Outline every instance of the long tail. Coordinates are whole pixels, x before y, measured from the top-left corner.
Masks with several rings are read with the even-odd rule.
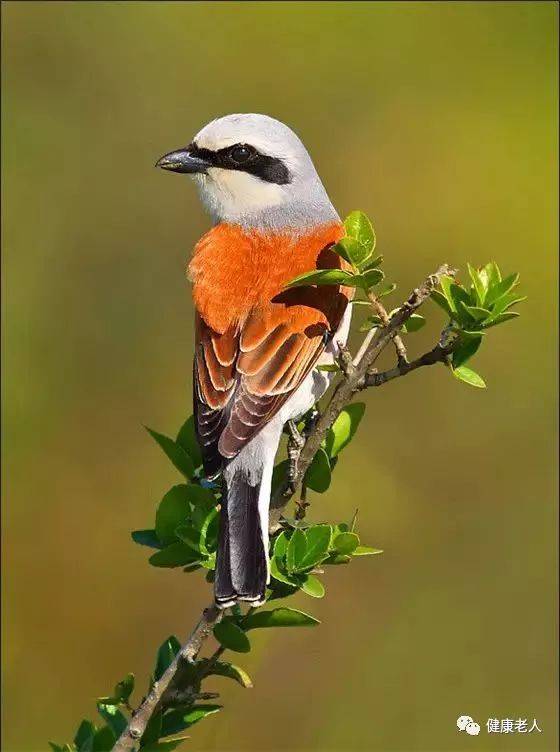
[[[268,515],[273,457],[263,470],[260,482],[255,482],[234,460],[224,473],[224,488],[221,509],[220,528],[214,587],[216,604],[222,608],[226,608],[240,601],[248,601],[256,605],[264,602],[266,586],[269,579],[268,546]]]

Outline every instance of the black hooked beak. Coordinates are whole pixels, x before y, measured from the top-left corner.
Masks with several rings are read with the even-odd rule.
[[[207,168],[211,166],[210,162],[192,154],[188,148],[185,148],[170,152],[161,157],[157,162],[155,166],[167,170],[180,173],[194,174],[197,173],[205,173]]]

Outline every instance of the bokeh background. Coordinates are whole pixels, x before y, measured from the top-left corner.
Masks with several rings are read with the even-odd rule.
[[[153,569],[128,532],[151,525],[156,503],[177,477],[141,424],[172,434],[189,412],[193,314],[184,268],[193,244],[208,226],[190,181],[152,169],[156,157],[187,142],[206,121],[227,112],[264,111],[293,125],[305,142],[340,213],[360,207],[373,217],[388,276],[406,292],[444,260],[459,265],[495,259],[506,272],[520,270],[527,300],[520,321],[491,331],[473,365],[488,381],[486,392],[461,385],[441,367],[424,370],[366,395],[368,410],[358,438],[341,461],[330,494],[313,499],[313,519],[348,519],[358,506],[363,539],[386,553],[329,571],[324,601],[301,597],[298,604],[324,621],[320,628],[255,634],[252,653],[239,659],[256,682],[252,691],[217,678],[226,710],[192,729],[191,750],[356,750],[556,750],[556,449],[557,73],[557,4],[545,2],[465,3],[261,3],[7,2],[2,5],[3,282],[4,286],[3,749],[42,750],[48,739],[70,740],[80,718],[95,715],[94,701],[131,669],[143,689],[157,644],[170,633],[185,637],[210,593],[201,576]],[[457,732],[454,721],[467,713],[484,725],[488,718],[537,718],[542,734],[468,737]],[[431,343],[443,320],[440,310],[428,303],[430,326],[409,341],[418,352]]]

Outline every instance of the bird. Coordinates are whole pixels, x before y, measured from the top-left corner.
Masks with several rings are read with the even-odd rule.
[[[220,610],[245,602],[254,607],[264,604],[270,577],[268,521],[274,463],[285,424],[305,414],[328,389],[333,373],[316,366],[333,363],[346,342],[350,324],[352,290],[339,286],[286,286],[297,276],[314,269],[347,268],[347,262],[332,249],[344,234],[344,228],[302,141],[290,127],[266,114],[245,113],[222,116],[205,125],[187,146],[167,153],[156,162],[158,168],[193,177],[213,226],[196,243],[188,268],[195,310],[195,349],[193,367],[193,408],[196,434],[201,450],[205,475],[210,479],[221,479],[222,491],[213,599]]]

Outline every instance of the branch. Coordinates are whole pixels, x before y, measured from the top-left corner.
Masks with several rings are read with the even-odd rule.
[[[404,376],[412,371],[422,367],[446,362],[453,349],[453,343],[443,347],[438,343],[433,349],[413,361],[399,364],[394,368],[380,373],[376,372],[367,373],[359,389],[380,386],[398,377]]]
[[[388,328],[390,320],[386,310],[376,295],[370,290],[367,296],[375,312],[380,319],[383,326]],[[401,336],[395,331],[393,331],[392,337],[396,352],[398,364],[400,365],[407,363],[407,351]],[[361,358],[357,358],[359,363]],[[364,351],[364,353],[367,349],[367,345]]]
[[[299,455],[297,469],[290,485],[285,482],[280,486],[271,502],[271,511],[270,518],[271,530],[277,530],[282,512],[301,481],[326,435],[328,430],[356,392],[373,385],[377,386],[398,376],[402,376],[422,366],[438,362],[441,353],[428,354],[411,363],[401,357],[397,367],[376,384],[372,371],[375,362],[387,345],[394,340],[396,334],[410,317],[430,296],[439,283],[442,276],[454,276],[455,270],[444,264],[411,293],[409,297],[383,327],[379,327],[369,332],[353,363],[353,367],[336,386],[324,412],[320,416]],[[441,354],[441,360],[448,355],[446,343]]]
[[[455,272],[444,264],[417,288],[390,319],[375,295],[369,298],[382,321],[383,326],[369,332],[353,361],[345,348],[341,348],[339,360],[343,377],[334,390],[325,410],[311,425],[308,432],[302,437],[291,431],[292,450],[289,476],[271,501],[270,516],[270,528],[273,533],[278,529],[281,513],[297,489],[331,425],[356,392],[372,386],[379,386],[422,367],[445,361],[452,351],[453,342],[449,342],[449,332],[445,329],[438,344],[430,351],[412,362],[408,361],[404,344],[398,332],[411,315],[427,300],[443,275],[453,276]],[[129,724],[114,746],[113,752],[124,752],[137,746],[152,716],[158,709],[168,707],[178,700],[193,697],[197,694],[192,687],[181,688],[181,669],[185,662],[192,664],[215,626],[220,620],[223,612],[213,604],[203,611],[202,616],[190,637],[160,679],[154,683],[148,695],[134,713]],[[390,342],[394,343],[397,355],[397,367],[381,373],[374,372],[374,365],[379,355]],[[220,646],[208,660],[201,673],[201,678],[208,674],[223,650]],[[305,513],[305,491],[302,496],[300,515]]]
[[[130,722],[117,741],[112,752],[123,752],[134,749],[143,735],[149,721],[160,705],[166,698],[167,691],[171,694],[170,685],[178,681],[182,665],[186,662],[193,664],[203,644],[212,632],[214,626],[221,620],[222,612],[213,604],[203,611],[201,618],[191,635],[160,679],[154,683],[148,695],[134,713]]]

